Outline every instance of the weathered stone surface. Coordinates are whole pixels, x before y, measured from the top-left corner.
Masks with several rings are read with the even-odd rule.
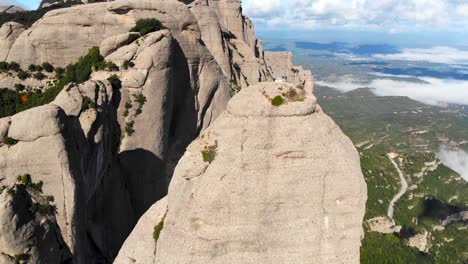
[[[145,264],[152,263],[154,259],[154,252],[156,249],[156,241],[154,240],[153,233],[154,227],[164,221],[164,218],[167,212],[167,198],[165,197],[153,205],[139,220],[135,228],[127,239],[119,252],[119,254],[113,264]]]
[[[25,11],[22,7],[17,6],[13,5],[8,5],[10,6],[0,6],[0,13],[13,13]]]
[[[175,44],[171,33],[167,30],[162,30],[141,38],[129,45],[120,48],[106,58],[119,64],[128,59],[135,65],[123,73],[121,77],[122,82],[121,99],[118,113],[118,117],[122,132],[122,138],[119,150],[119,158],[122,168],[122,173],[127,181],[135,211],[141,216],[154,202],[164,197],[167,192],[167,179],[164,162],[169,144],[169,130],[174,109],[175,94],[174,79],[174,70],[175,66],[173,61],[175,54],[172,48]],[[131,133],[126,127],[133,123]],[[144,98],[143,102],[137,101],[139,97]],[[125,107],[130,104],[130,108]]]
[[[21,24],[14,22],[8,22],[3,24],[0,28],[0,61],[3,61],[9,56],[10,50],[13,44],[18,37],[25,29],[25,27]]]
[[[297,66],[293,65],[291,52],[274,52],[268,51],[264,53],[265,60],[271,73],[276,80],[281,80],[285,81],[299,85],[303,85],[306,90],[313,91],[312,73],[308,70],[304,70],[301,66]]]
[[[87,53],[88,49],[94,46],[98,46],[102,40],[118,34],[127,32],[135,23],[132,18],[110,12],[106,12],[106,3],[91,5],[82,5],[50,11],[40,20],[35,23],[32,27],[24,31],[16,40],[12,46],[6,60],[11,61],[16,61],[24,68],[31,64],[41,64],[47,61],[55,66],[63,67],[71,63],[75,63],[79,57]]]
[[[16,176],[28,173],[32,175],[35,180],[44,182],[44,192],[54,196],[58,212],[57,221],[64,239],[74,256],[75,263],[90,263],[94,257],[104,256],[112,259],[136,220],[129,202],[129,197],[123,189],[123,181],[118,173],[105,177],[111,173],[109,168],[115,155],[115,149],[119,139],[117,118],[115,112],[117,108],[116,98],[113,94],[113,89],[108,81],[90,81],[79,85],[70,85],[62,91],[53,103],[21,112],[11,117],[11,123],[7,135],[20,141],[16,145],[0,147],[0,180],[5,184],[13,184],[16,180]],[[93,120],[83,125],[82,116],[92,112]],[[93,104],[85,107],[82,103],[86,96]],[[121,214],[126,215],[117,221],[109,220]],[[119,209],[109,205],[110,201],[118,203]]]
[[[19,84],[23,85],[26,89],[29,87],[38,90],[43,90],[48,87],[48,83],[52,80],[47,76],[49,75],[50,76],[52,74],[45,74],[46,78],[42,80],[38,80],[32,77],[28,78],[24,80],[19,79],[16,72],[13,72],[9,71],[11,72],[0,72],[0,88],[4,88],[15,89],[15,84]]]
[[[101,55],[106,56],[113,52],[122,46],[128,39],[130,35],[134,34],[136,33],[125,33],[113,36],[112,36],[102,41],[99,47],[100,47],[100,51]]]
[[[63,127],[63,123],[64,115],[60,108],[50,105],[46,105],[19,113],[11,117],[12,122],[8,134],[8,136],[20,141],[33,141],[42,137],[54,136],[60,133]]]
[[[243,90],[230,101],[227,109],[200,137],[191,144],[177,166],[170,186],[168,198],[168,212],[164,220],[164,227],[158,240],[153,262],[146,263],[359,263],[359,251],[366,197],[366,186],[361,172],[358,154],[350,140],[345,136],[331,119],[315,106],[315,98],[309,93],[299,100],[286,97],[284,105],[276,106],[271,105],[271,98],[292,89],[299,94],[304,93],[291,84],[261,83]],[[202,151],[217,149],[212,162],[203,162]],[[149,224],[140,223],[135,230],[150,230],[155,223]],[[139,259],[152,259],[153,252],[149,249],[144,256],[138,255]],[[129,255],[126,250],[127,258],[137,258]]]
[[[1,143],[2,145],[1,141],[2,142],[4,137],[7,136],[8,130],[10,126],[11,118],[12,117],[6,117],[4,118],[0,118],[0,145]]]
[[[23,185],[14,187],[14,192],[9,193],[5,189],[0,195],[0,263],[21,263],[14,260],[16,259],[27,260],[28,263],[65,263],[71,259],[70,253],[61,236],[60,231],[55,220],[55,217],[32,212],[30,208],[40,198],[37,193],[34,198],[26,189]]]

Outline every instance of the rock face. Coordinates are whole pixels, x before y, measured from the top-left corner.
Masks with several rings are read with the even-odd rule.
[[[8,22],[3,24],[0,28],[0,61],[2,61],[6,60],[9,55],[11,47],[15,41],[19,36],[25,29],[26,28],[22,25],[18,23],[14,22]]]
[[[169,189],[167,214],[164,219],[164,226],[157,242],[155,251],[148,250],[145,256],[129,256],[126,248],[125,259],[150,259],[154,253],[154,262],[136,262],[141,263],[359,263],[360,240],[363,234],[362,221],[365,212],[366,186],[361,172],[358,154],[350,140],[343,134],[333,121],[320,110],[310,92],[298,89],[292,84],[262,83],[243,90],[230,101],[226,110],[200,137],[191,144],[177,166]],[[129,237],[125,245],[130,245],[139,240],[149,240],[149,231],[144,238],[141,234]],[[273,106],[270,99],[286,93],[285,103],[279,106]],[[158,222],[154,221],[150,223],[139,223],[135,230],[151,230]],[[133,263],[123,259],[118,263]]]
[[[71,255],[61,236],[60,230],[53,216],[42,215],[31,211],[33,205],[39,197],[30,193],[23,184],[7,190],[2,190],[0,197],[0,263],[20,263],[19,260],[31,263],[65,263],[71,260]]]
[[[26,238],[0,240],[6,251],[3,261],[7,263],[16,251],[29,251],[39,263],[111,263],[119,252],[116,263],[236,263],[283,261],[287,264],[286,258],[302,260],[311,257],[334,262],[339,257],[349,262],[357,260],[359,239],[365,194],[355,151],[333,122],[320,111],[312,94],[312,73],[292,65],[291,54],[264,54],[261,41],[255,39],[252,22],[241,14],[241,0],[196,0],[188,5],[176,0],[119,0],[113,2],[82,5],[50,11],[28,29],[17,23],[5,23],[0,30],[0,61],[16,61],[25,69],[31,64],[52,63],[56,68],[75,63],[93,46],[98,46],[106,61],[116,63],[119,71],[94,71],[87,82],[68,84],[51,103],[0,119],[0,183],[7,185],[15,184],[18,175],[31,174],[36,181],[42,181],[44,192],[54,196],[57,215],[44,223],[28,216],[28,231],[48,229],[36,250],[17,246],[29,243]],[[167,28],[135,38],[129,31],[139,19],[156,18]],[[1,72],[0,85],[11,87],[19,83],[44,90],[53,73],[43,82],[21,81],[13,74]],[[11,201],[4,197],[0,215],[9,221],[17,211],[8,207]],[[284,75],[291,84],[262,83],[279,74]],[[279,107],[272,106],[271,99],[281,93],[287,102]],[[209,161],[217,151],[213,163],[202,161],[202,150]],[[280,56],[285,65],[278,64],[274,56]],[[42,251],[44,246],[54,250],[47,253]],[[227,107],[231,96],[240,92]],[[57,1],[43,1],[44,6]],[[202,133],[199,139],[185,148]],[[7,225],[11,230],[18,227]]]
[[[156,247],[154,228],[158,226],[163,228],[164,224],[164,219],[167,213],[167,198],[165,197],[156,203],[141,217],[136,226],[122,247],[117,257],[114,262],[114,264],[122,264],[133,263],[138,264],[153,263],[154,259],[154,254]]]
[[[307,85],[312,83],[312,74],[310,71],[302,69],[302,66],[297,66],[293,65],[291,52],[272,52],[268,51],[264,53],[265,60],[272,75],[276,80],[280,80],[301,85]],[[306,87],[307,90],[311,87]]]
[[[70,2],[70,0],[42,0],[39,6],[39,9],[42,8],[48,7],[59,3]],[[104,2],[109,1],[111,0],[81,0],[80,2],[85,4],[99,2]]]
[[[89,263],[91,256],[108,255],[112,248],[117,249],[133,225],[135,216],[126,193],[118,190],[122,189],[124,184],[119,174],[105,177],[110,174],[109,168],[113,162],[119,140],[118,125],[116,114],[118,96],[108,81],[90,81],[80,85],[71,84],[61,92],[53,103],[21,112],[2,122],[7,136],[17,141],[15,145],[5,145],[0,148],[0,178],[3,184],[12,185],[16,180],[16,176],[27,173],[33,175],[35,180],[44,182],[44,192],[54,196],[58,214],[57,222],[65,242],[75,256],[77,263]],[[108,205],[111,201],[118,203],[119,211],[127,216],[117,221],[110,221],[118,214]]]

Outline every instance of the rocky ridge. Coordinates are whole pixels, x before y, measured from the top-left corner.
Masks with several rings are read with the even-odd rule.
[[[230,113],[227,103],[236,92],[252,89],[251,85],[273,80],[272,68],[287,73],[294,85],[284,84],[284,89],[291,87],[297,94],[291,97],[299,102],[286,104],[276,110],[281,115],[322,116],[310,94],[312,90],[312,76],[310,72],[293,66],[290,57],[286,67],[277,65],[264,54],[261,42],[254,37],[252,21],[242,15],[240,0],[196,0],[188,6],[176,0],[164,1],[151,0],[133,1],[120,0],[115,2],[81,5],[51,11],[28,29],[17,23],[4,23],[0,30],[0,60],[17,62],[24,68],[31,64],[39,65],[47,61],[57,67],[77,62],[92,46],[98,46],[106,61],[111,61],[119,67],[118,71],[94,71],[89,81],[68,84],[51,103],[0,119],[0,182],[7,187],[15,184],[17,175],[31,174],[35,180],[44,182],[44,192],[54,197],[53,205],[57,207],[56,227],[62,247],[66,249],[57,263],[64,263],[71,258],[74,263],[111,263],[138,220],[139,224],[127,240],[141,239],[140,243],[155,243],[142,235],[150,232],[140,231],[139,226],[148,226],[150,222],[158,222],[167,215],[170,226],[180,224],[174,218],[178,213],[172,206],[174,198],[161,199],[168,193],[169,182],[174,178],[171,188],[177,190],[181,178],[193,176],[181,176],[181,170],[189,171],[189,165],[179,160],[192,140],[209,128],[219,117]],[[139,37],[128,43],[129,31],[140,18],[157,18],[167,28]],[[343,240],[351,254],[349,259],[355,259],[358,253],[356,235],[361,230],[351,222],[349,240]],[[139,249],[126,242],[119,254],[118,263],[140,258]],[[42,263],[54,255],[45,255],[31,247],[20,249],[31,254],[30,258]],[[160,247],[166,247],[163,241],[179,241],[170,229],[162,228]],[[147,263],[150,258],[172,264],[169,249],[164,256],[151,255],[140,263]],[[361,218],[359,208],[365,196],[365,189],[360,198],[351,202],[357,209],[353,217]],[[20,81],[10,74],[3,82],[9,88]],[[320,127],[323,120],[331,130],[336,129],[330,120],[325,118],[314,126]],[[27,83],[35,89],[45,89],[28,78]],[[323,259],[333,259],[332,254],[315,252]],[[10,237],[4,243],[13,245],[22,242]],[[270,97],[279,91],[275,88],[265,89]],[[362,187],[357,179],[351,193]],[[245,95],[240,97],[254,105],[262,101],[248,100]],[[212,247],[208,244],[198,245],[194,239],[193,247]],[[114,75],[121,81],[117,83],[107,80]],[[213,201],[206,199],[207,213]],[[8,214],[19,214],[14,207]],[[336,138],[347,141],[339,132]],[[311,230],[311,234],[322,234],[317,230]],[[265,113],[272,110],[268,108],[259,111]],[[352,155],[346,157],[354,164]],[[38,225],[44,228],[45,223],[40,221]],[[239,222],[243,216],[237,215]],[[263,202],[276,202],[268,199]]]
[[[177,166],[171,182],[167,199],[157,203],[145,214],[123,246],[115,263],[359,263],[359,250],[366,197],[366,188],[361,171],[359,157],[351,142],[331,120],[320,109],[311,93],[288,83],[261,83],[243,90],[231,99],[225,112],[189,146]],[[148,232],[160,223],[164,223],[156,238]],[[272,105],[272,99],[278,96],[284,96],[284,102],[278,106]],[[150,249],[143,252],[137,248]]]

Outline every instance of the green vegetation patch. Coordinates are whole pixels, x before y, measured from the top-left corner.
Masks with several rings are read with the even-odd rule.
[[[90,109],[94,109],[96,108],[96,104],[95,103],[92,99],[87,96],[84,96],[82,100],[81,110],[82,112],[87,110]]]
[[[6,145],[10,146],[15,145],[18,141],[10,137],[6,136],[3,139],[3,143]]]
[[[153,238],[155,242],[157,242],[159,238],[161,232],[164,226],[164,220],[162,220],[159,224],[154,227],[153,234]]]
[[[137,32],[142,36],[143,36],[149,33],[161,30],[166,28],[160,21],[154,18],[150,18],[148,19],[141,19],[137,21],[135,27],[134,27],[129,31],[132,32]],[[131,34],[129,37],[130,38]]]
[[[278,95],[279,96],[274,97],[271,101],[271,104],[274,106],[279,106],[283,104],[284,102],[284,101],[283,97]]]
[[[421,253],[416,249],[407,246],[401,243],[399,238],[392,234],[382,234],[374,232],[367,232],[364,240],[363,240],[360,252],[361,254],[361,264],[401,264],[416,263],[420,264],[429,263],[434,263],[432,257],[429,255]]]
[[[133,121],[129,121],[131,122],[127,122],[125,126],[125,131],[128,136],[132,136],[134,133],[135,132],[134,127],[135,122]]]
[[[0,117],[10,116],[25,110],[52,102],[55,98],[66,85],[73,82],[78,84],[89,80],[90,76],[93,71],[106,70],[118,70],[118,68],[114,63],[105,61],[103,56],[101,55],[98,47],[94,47],[89,50],[87,54],[81,57],[77,63],[66,66],[65,69],[56,67],[55,71],[56,79],[48,89],[43,92],[40,90],[30,90],[25,92],[21,90],[13,91],[5,88],[0,90]],[[113,75],[108,79],[114,89],[121,89],[121,83],[117,76]],[[22,79],[30,77],[29,73],[20,70],[17,75]],[[45,75],[41,72],[36,72],[33,76],[37,79],[44,79]],[[53,66],[44,64],[41,67],[47,70],[53,70]],[[11,69],[12,63],[3,66]],[[36,69],[35,65],[32,66]]]
[[[204,150],[201,151],[203,161],[206,162],[211,163],[214,161],[217,154],[217,145],[215,144],[216,145],[206,146],[205,145]]]

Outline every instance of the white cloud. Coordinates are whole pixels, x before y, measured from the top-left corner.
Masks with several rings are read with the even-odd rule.
[[[376,79],[370,82],[366,82],[355,78],[355,77],[346,76],[336,80],[328,81],[317,81],[316,83],[322,86],[326,86],[337,89],[343,92],[347,92],[359,88],[369,87],[374,88],[373,92],[377,95],[382,96],[405,96],[424,103],[434,105],[442,105],[448,103],[461,104],[468,105],[468,81],[445,79],[439,79],[427,77],[419,78],[424,82],[418,83],[407,81],[400,81],[392,79]]]
[[[468,153],[465,152],[461,150],[455,150],[446,146],[442,146],[439,151],[437,155],[437,156],[442,162],[445,165],[458,173],[467,181],[468,181]]]
[[[463,4],[457,7],[457,11],[458,15],[465,17],[468,16],[468,4]]]
[[[435,47],[428,49],[404,49],[401,53],[395,54],[378,54],[373,57],[380,59],[393,60],[416,61],[424,61],[429,62],[438,63],[459,64],[468,63],[468,51],[460,50],[455,48],[447,47]]]
[[[280,1],[281,0],[268,0],[256,1],[252,0],[250,1],[246,2],[245,6],[246,12],[249,16],[256,17],[263,17],[274,16],[280,14],[282,10],[282,5]]]
[[[351,28],[385,30],[389,32],[400,32],[411,29],[416,30],[423,28],[438,29],[443,28],[453,30],[464,31],[468,22],[468,5],[467,1],[445,0],[288,0],[261,0],[244,0],[247,13],[255,19],[259,17],[267,18],[263,20],[268,26],[268,19],[278,19],[278,14],[287,22],[282,26],[297,29],[302,29],[332,27],[344,27]]]

